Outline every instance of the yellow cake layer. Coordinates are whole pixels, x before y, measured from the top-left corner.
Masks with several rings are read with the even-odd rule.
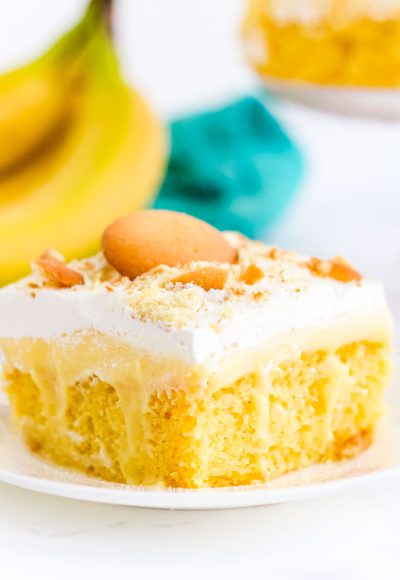
[[[285,473],[311,464],[355,456],[369,445],[384,409],[383,396],[389,373],[389,348],[382,329],[381,337],[336,345],[321,335],[317,337],[321,347],[305,349],[295,353],[285,349],[266,350],[254,355],[235,357],[235,363],[227,361],[218,371],[171,361],[153,359],[110,337],[93,334],[71,337],[67,341],[21,340],[2,340],[2,346],[6,357],[5,378],[15,424],[33,452],[58,464],[75,468],[110,481],[189,488],[249,484],[266,481]]]
[[[280,23],[271,18],[260,1],[256,0],[251,5],[243,27],[244,35],[251,63],[262,76],[288,80],[303,81],[327,85],[337,85],[390,88],[400,86],[400,20],[378,20],[360,19],[335,26],[327,20],[314,24]]]

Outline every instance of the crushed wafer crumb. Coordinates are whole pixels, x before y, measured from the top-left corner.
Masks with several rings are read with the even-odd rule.
[[[253,292],[253,296],[254,300],[258,301],[262,299],[265,295],[267,293],[260,292],[262,291],[258,291],[254,293]]]
[[[78,272],[68,267],[64,263],[54,259],[40,257],[35,263],[43,272],[50,282],[57,287],[64,288],[70,288],[76,285],[81,285],[85,282],[83,276]]]
[[[306,265],[312,273],[318,276],[331,278],[337,281],[345,283],[357,281],[360,281],[362,278],[361,274],[354,269],[347,261],[340,257],[336,257],[330,260],[323,260],[313,257],[308,260]]]
[[[40,259],[49,260],[53,260],[61,263],[65,263],[65,259],[64,255],[57,250],[53,248],[47,248],[40,257]]]
[[[252,263],[245,269],[241,276],[241,281],[248,285],[253,285],[259,281],[264,277],[264,273],[262,269],[256,265],[257,264]]]
[[[224,289],[228,279],[228,270],[213,266],[208,266],[189,271],[179,275],[170,281],[174,284],[180,284],[184,285],[189,284],[194,284],[201,287],[206,291],[213,289],[218,290],[222,290]]]

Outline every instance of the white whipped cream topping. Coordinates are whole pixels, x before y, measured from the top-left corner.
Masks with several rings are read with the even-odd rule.
[[[306,25],[314,24],[320,22],[321,20],[334,18],[343,21],[351,20],[364,17],[376,20],[384,20],[399,16],[400,6],[400,0],[266,0],[266,11],[276,20],[281,23],[296,22]]]
[[[43,288],[33,298],[27,289],[13,285],[0,290],[0,337],[17,339],[26,337],[49,339],[78,331],[95,330],[127,340],[133,347],[156,356],[177,358],[193,365],[216,360],[241,349],[255,347],[290,331],[317,328],[335,321],[356,316],[377,316],[381,311],[384,318],[388,314],[383,287],[377,282],[365,280],[360,284],[350,283],[346,284],[315,278],[313,283],[299,293],[283,288],[271,294],[266,301],[237,302],[232,307],[232,317],[221,319],[220,314],[223,302],[217,299],[214,291],[205,294],[209,295],[207,308],[182,328],[167,328],[160,323],[140,320],[136,317],[124,298],[123,290],[110,293],[103,288],[75,290]]]

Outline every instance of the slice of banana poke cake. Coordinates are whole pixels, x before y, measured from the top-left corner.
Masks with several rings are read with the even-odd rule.
[[[65,264],[61,255],[50,250],[34,263],[32,275],[0,291],[0,344],[5,362],[3,373],[15,425],[31,450],[45,459],[113,482],[193,488],[227,486],[260,483],[308,465],[356,456],[370,445],[384,409],[383,397],[389,374],[392,324],[381,284],[364,278],[341,258],[325,261],[285,252],[233,233],[222,234],[209,225],[186,215],[166,211],[146,210],[118,220],[103,233],[103,251],[91,258]]]

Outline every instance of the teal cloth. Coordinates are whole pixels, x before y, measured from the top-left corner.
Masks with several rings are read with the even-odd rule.
[[[223,230],[237,230],[252,238],[262,238],[271,224],[281,215],[293,197],[302,175],[303,163],[300,151],[260,100],[253,97],[246,97],[219,109],[205,112],[176,120],[171,125],[172,149],[166,177],[153,207],[185,212],[196,216]]]

